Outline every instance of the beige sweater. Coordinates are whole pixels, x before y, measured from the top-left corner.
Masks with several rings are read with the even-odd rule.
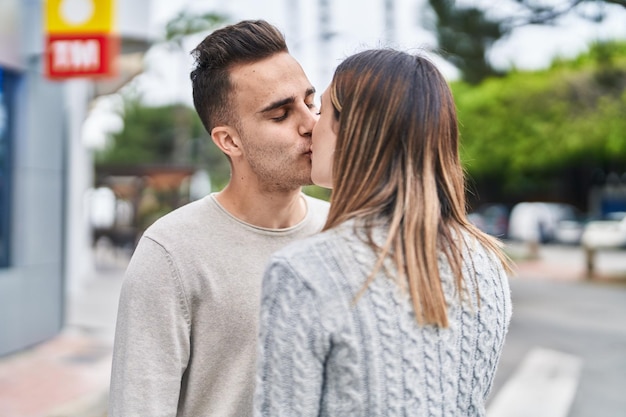
[[[308,214],[301,223],[288,229],[270,230],[243,223],[226,212],[213,195],[203,199],[189,204],[161,218],[145,232],[128,267],[120,298],[112,368],[109,409],[109,417],[157,416],[249,416],[252,412],[261,279],[263,270],[271,253],[293,241],[316,233],[323,225],[329,208],[326,202],[307,197]]]

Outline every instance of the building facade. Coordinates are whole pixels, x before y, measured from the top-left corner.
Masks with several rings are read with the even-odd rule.
[[[0,118],[0,246],[0,355],[14,352],[47,339],[58,333],[63,324],[64,288],[64,260],[66,153],[66,132],[64,110],[64,92],[62,83],[48,81],[42,76],[41,63],[42,32],[35,29],[42,28],[42,2],[29,0],[10,0],[1,3],[2,28],[0,45],[1,103]]]
[[[91,155],[81,141],[81,127],[88,113],[89,102],[95,97],[98,85],[90,79],[76,79],[67,81],[49,80],[44,75],[45,64],[43,15],[46,2],[41,0],[2,0],[0,4],[0,357],[37,344],[57,335],[64,326],[66,299],[69,293],[80,288],[81,280],[90,269],[90,233],[87,217],[83,211],[84,194],[93,182]],[[132,36],[133,53],[148,46],[148,20],[149,0],[140,0],[121,7],[118,13],[126,15],[124,22]],[[119,27],[123,53],[125,48],[124,27]],[[128,16],[143,16],[139,22]],[[121,77],[114,84],[119,87]]]

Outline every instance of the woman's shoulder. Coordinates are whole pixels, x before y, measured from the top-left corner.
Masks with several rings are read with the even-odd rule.
[[[324,231],[303,239],[293,242],[274,253],[270,258],[268,268],[279,269],[297,277],[303,284],[312,289],[317,289],[333,287],[333,282],[337,280],[343,268],[339,266],[351,261],[353,246],[350,242],[352,238],[350,229],[341,226]]]
[[[343,252],[346,247],[359,240],[357,236],[357,232],[352,221],[348,221],[327,230],[322,231],[308,237],[294,241],[274,253],[273,258],[278,258],[294,260],[305,259],[320,259],[332,258]]]
[[[346,261],[351,265],[351,249],[340,229],[333,228],[293,243],[274,253],[271,257],[267,266],[263,282],[263,295],[275,300],[292,300],[295,295],[314,305],[319,314],[319,320],[325,331],[332,333],[343,326],[343,321],[354,295],[345,284]]]
[[[271,261],[278,262],[284,262],[293,265],[305,265],[312,266],[312,262],[322,262],[333,255],[329,248],[336,244],[339,238],[333,229],[321,232],[303,239],[292,242],[274,253],[271,258]]]

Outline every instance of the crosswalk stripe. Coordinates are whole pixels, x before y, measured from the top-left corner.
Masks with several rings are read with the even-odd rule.
[[[525,357],[512,376],[500,390],[490,404],[487,410],[487,417],[566,417],[575,395],[583,360],[576,356],[553,350],[538,347],[532,349]]]

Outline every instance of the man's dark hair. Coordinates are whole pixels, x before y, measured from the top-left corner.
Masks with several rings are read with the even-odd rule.
[[[195,66],[190,75],[192,85],[194,105],[199,116],[206,130],[210,134],[213,127],[225,123],[238,123],[232,120],[232,109],[230,105],[230,94],[233,89],[229,73],[233,65],[256,62],[280,52],[288,52],[285,39],[281,32],[274,26],[263,20],[246,20],[217,30],[208,35],[192,52],[195,59]]]

